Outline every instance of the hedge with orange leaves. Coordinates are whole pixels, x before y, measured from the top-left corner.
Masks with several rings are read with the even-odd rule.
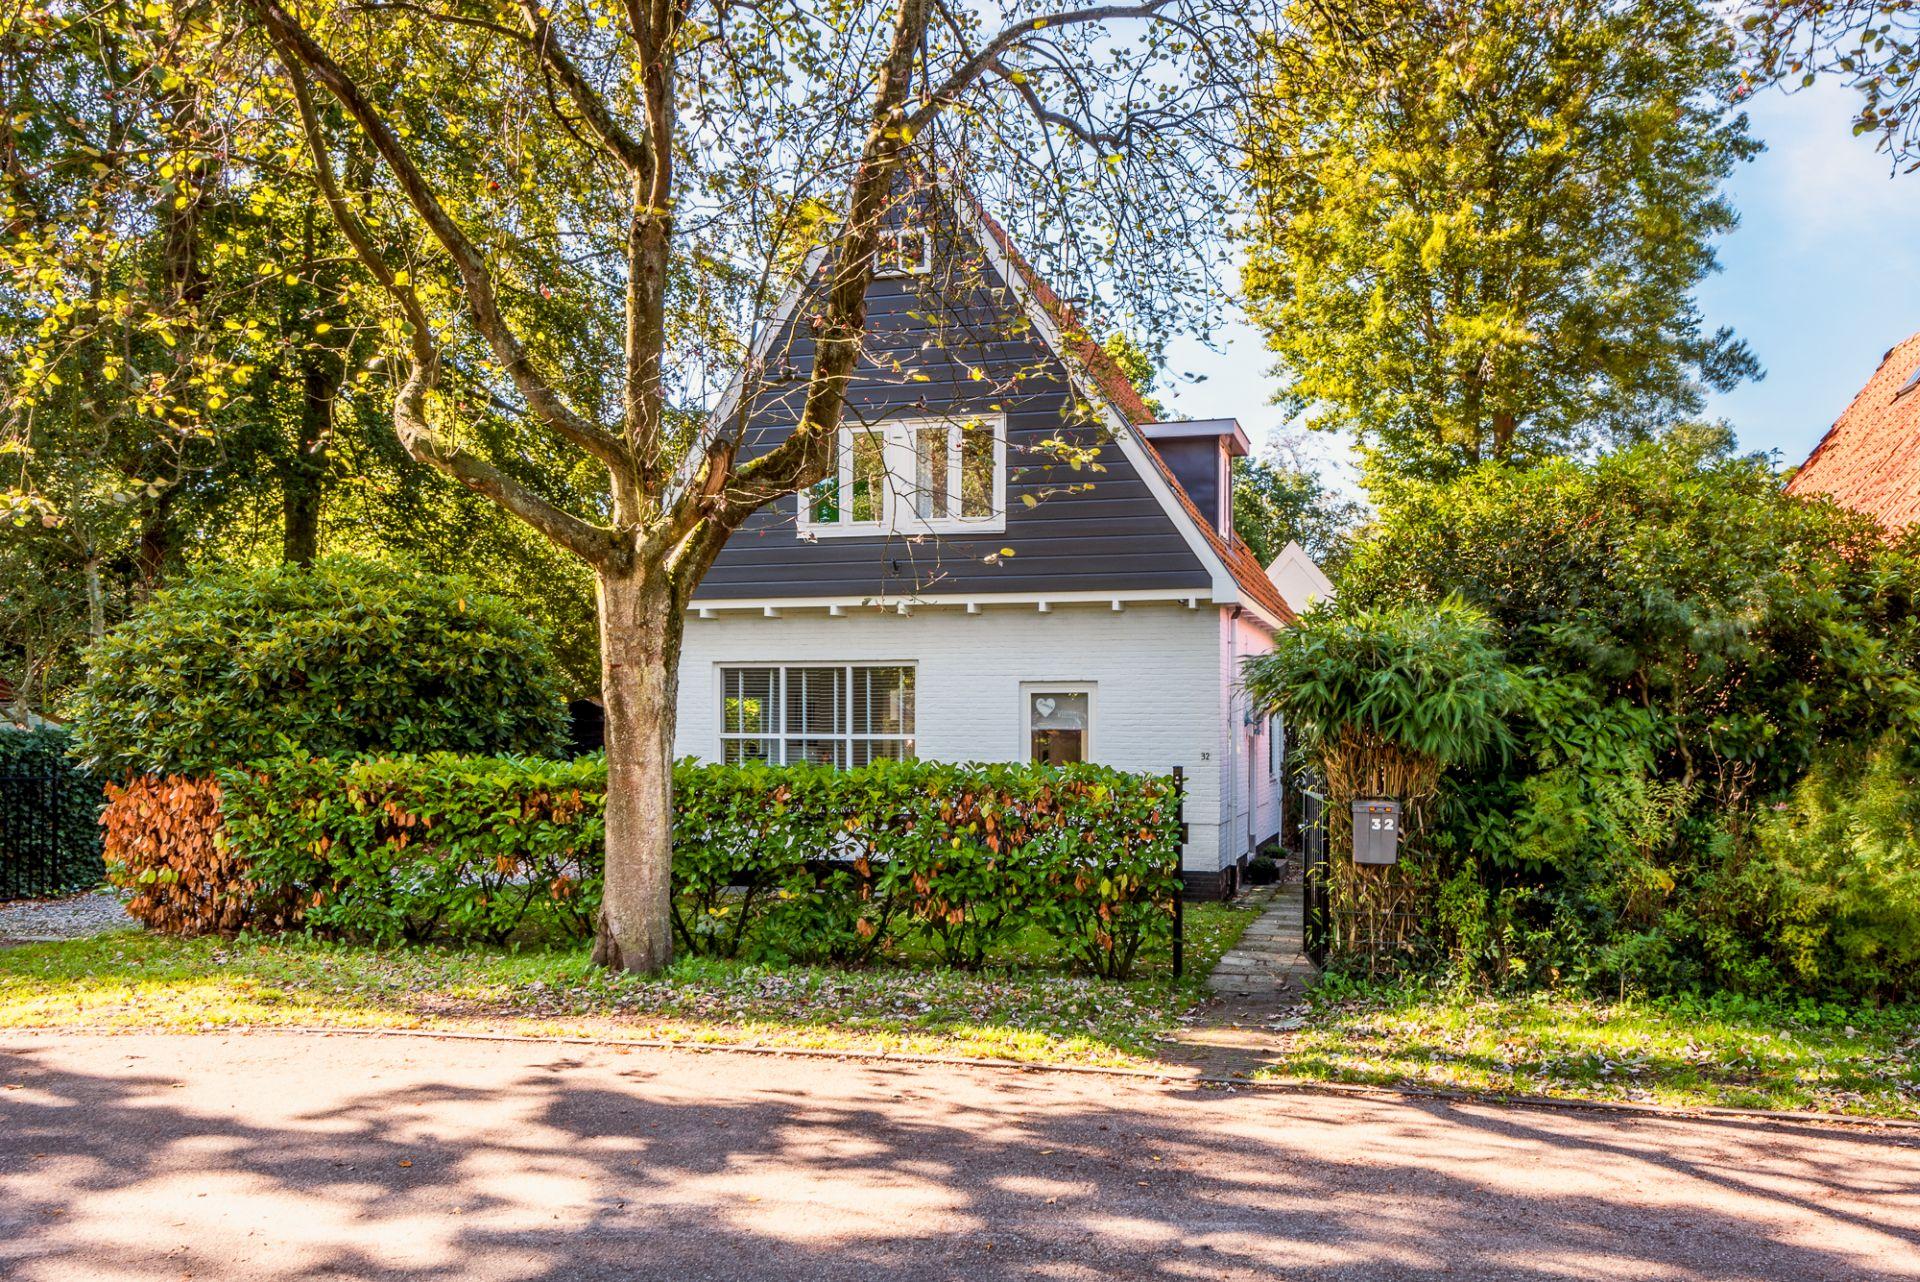
[[[1180,798],[1173,780],[1084,763],[1062,767],[879,760],[858,768],[680,763],[675,766],[674,925],[683,949],[704,955],[859,960],[915,934],[951,964],[974,968],[1021,930],[1048,933],[1098,975],[1127,977],[1144,949],[1166,943],[1179,886]],[[133,876],[136,913],[163,930],[197,931],[294,924],[337,937],[377,941],[585,937],[598,904],[604,856],[604,762],[436,755],[377,759],[284,758],[221,774],[219,782],[163,779],[116,791],[109,846]]]
[[[216,779],[153,775],[106,786],[108,804],[101,816],[108,878],[115,885],[132,893],[126,910],[151,929],[177,934],[231,933],[254,924],[283,929],[297,920],[282,899],[263,895],[253,880],[248,860],[234,853],[225,838],[221,811],[222,787]]]

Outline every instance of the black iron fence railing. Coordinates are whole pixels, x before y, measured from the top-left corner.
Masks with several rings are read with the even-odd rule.
[[[1307,790],[1303,795],[1302,849],[1303,853],[1303,927],[1307,954],[1316,965],[1325,965],[1331,935],[1328,896],[1328,872],[1327,829],[1324,797]]]
[[[65,794],[73,785],[56,773],[0,774],[0,900],[57,895],[96,884],[100,876],[97,854],[90,859],[73,849],[72,825],[66,822],[67,810],[77,800]]]

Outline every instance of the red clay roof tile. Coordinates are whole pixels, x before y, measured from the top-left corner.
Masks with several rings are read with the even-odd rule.
[[[1920,366],[1920,332],[1889,350],[1880,366],[1787,485],[1790,494],[1826,494],[1847,507],[1875,516],[1890,533],[1898,533],[1920,521],[1920,387],[1913,383]]]
[[[1060,298],[1027,260],[995,219],[974,201],[974,211],[1060,333],[1069,355],[1080,366],[1096,389],[1135,427],[1155,421],[1159,417],[1111,355],[1091,337],[1069,304]],[[1297,619],[1255,555],[1236,534],[1221,535],[1212,521],[1203,515],[1154,446],[1141,432],[1135,435],[1187,513],[1221,559],[1243,594],[1284,625]]]

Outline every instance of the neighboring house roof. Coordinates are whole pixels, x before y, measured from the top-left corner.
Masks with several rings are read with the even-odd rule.
[[[1876,517],[1889,532],[1897,533],[1920,522],[1920,332],[1889,350],[1875,372],[1786,486],[1790,494],[1826,494],[1843,505]]]
[[[1313,559],[1297,541],[1290,541],[1267,569],[1267,576],[1273,581],[1283,597],[1296,612],[1303,612],[1317,601],[1331,598],[1334,594],[1333,584]]]
[[[1116,411],[1186,513],[1246,597],[1279,624],[1292,624],[1298,616],[1266,573],[1253,551],[1235,533],[1222,534],[1211,520],[1202,514],[1154,445],[1137,429],[1161,419],[1113,357],[1091,335],[1068,303],[1062,301],[1013,243],[1006,230],[970,196],[973,212],[1020,277],[1029,294],[1047,314],[1059,336],[1061,355],[1079,365],[1092,389]]]

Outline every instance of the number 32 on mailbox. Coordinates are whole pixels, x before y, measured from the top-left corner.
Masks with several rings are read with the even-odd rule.
[[[1391,865],[1397,863],[1397,849],[1401,818],[1399,802],[1391,799],[1365,799],[1352,802],[1353,838],[1352,858],[1357,865]]]

